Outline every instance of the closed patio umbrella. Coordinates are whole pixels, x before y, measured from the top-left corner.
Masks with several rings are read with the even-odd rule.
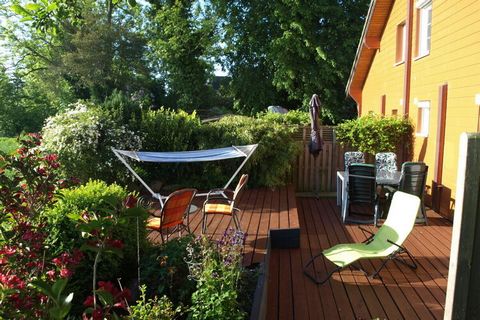
[[[321,103],[319,98],[317,94],[314,94],[311,99],[309,104],[309,108],[311,121],[311,137],[309,145],[309,152],[316,158],[322,150],[323,141],[320,136],[318,120],[319,120],[319,115],[321,108]]]

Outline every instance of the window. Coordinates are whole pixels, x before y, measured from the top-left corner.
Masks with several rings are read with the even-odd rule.
[[[416,40],[417,46],[417,57],[422,57],[430,53],[431,37],[432,11],[432,1],[417,1],[417,42]]]
[[[426,137],[428,136],[429,126],[430,102],[431,101],[419,101],[417,105],[418,109],[417,120],[416,135],[419,136]]]
[[[398,64],[402,63],[405,61],[406,41],[406,28],[405,21],[397,25],[396,36],[396,52],[395,63]]]
[[[397,116],[398,114],[398,109],[392,109],[391,114],[393,116]]]

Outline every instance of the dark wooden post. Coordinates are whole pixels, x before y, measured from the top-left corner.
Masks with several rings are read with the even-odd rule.
[[[480,319],[480,192],[480,133],[465,133],[461,135],[456,197],[456,204],[452,234],[452,240],[446,299],[446,305],[444,319]]]

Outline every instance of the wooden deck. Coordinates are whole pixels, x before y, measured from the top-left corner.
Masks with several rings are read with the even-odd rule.
[[[301,231],[301,248],[288,250],[271,250],[267,309],[267,319],[442,319],[444,311],[451,238],[451,223],[429,210],[429,226],[416,225],[405,244],[417,260],[418,268],[415,272],[403,265],[389,262],[380,274],[384,280],[375,279],[371,280],[361,272],[347,269],[333,275],[330,281],[319,287],[302,274],[302,266],[313,255],[324,249],[343,242],[362,242],[366,237],[356,225],[344,225],[340,222],[339,211],[334,199],[297,198],[298,212]],[[382,260],[365,260],[361,262],[362,268],[370,272],[380,264]],[[317,269],[325,275],[325,268],[332,268],[321,259],[316,264]],[[374,232],[375,227],[366,227]]]
[[[303,265],[313,255],[338,243],[363,241],[366,237],[356,225],[343,225],[340,221],[339,210],[333,198],[296,198],[293,187],[272,190],[268,189],[249,189],[243,194],[239,207],[243,209],[240,218],[242,230],[247,232],[244,261],[245,265],[265,261],[268,232],[271,228],[294,228],[300,226],[300,249],[271,249],[269,257],[267,311],[267,319],[443,319],[451,239],[451,224],[432,211],[428,212],[429,226],[416,225],[405,244],[417,260],[418,268],[415,272],[403,265],[399,265],[390,261],[380,274],[383,280],[375,279],[371,280],[359,271],[347,269],[333,275],[330,281],[320,286],[313,283],[303,273]],[[219,239],[230,223],[230,217],[211,217],[208,224],[208,234]],[[190,227],[196,234],[201,232],[201,213],[191,214]],[[361,267],[370,273],[382,260],[366,260],[361,262]],[[324,275],[326,266],[322,260],[317,260],[316,267]],[[374,226],[365,226],[374,232]]]
[[[238,206],[242,211],[239,217],[242,230],[247,233],[244,254],[244,265],[248,266],[254,263],[265,262],[268,232],[271,229],[299,228],[299,222],[297,211],[295,193],[292,185],[284,188],[270,189],[263,188],[259,189],[248,189],[243,193]],[[215,239],[219,239],[230,226],[235,227],[232,222],[230,216],[216,216],[210,215],[207,221],[207,234]],[[197,234],[201,234],[201,211],[190,215],[190,221],[189,223],[191,231]],[[155,232],[150,234],[150,240],[154,242],[160,242],[159,234]],[[200,208],[204,199],[200,198],[196,198],[193,203]]]

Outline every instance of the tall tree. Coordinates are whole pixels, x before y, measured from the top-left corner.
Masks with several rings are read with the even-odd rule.
[[[178,106],[190,110],[196,108],[211,107],[210,103],[212,95],[211,80],[217,40],[216,27],[216,19],[208,2],[201,2],[189,0],[151,0],[149,32],[150,45],[154,56],[159,62],[159,73],[165,75],[167,89],[174,98]]]
[[[224,42],[228,44],[226,56],[228,65],[232,68],[233,86],[240,84],[235,91],[237,101],[244,101],[243,105],[244,109],[263,107],[255,106],[244,97],[249,92],[255,92],[259,83],[264,83],[265,92],[269,93],[266,98],[280,97],[284,91],[291,103],[305,106],[313,93],[319,93],[325,105],[323,117],[330,122],[336,122],[345,117],[352,116],[352,106],[345,98],[344,90],[369,1],[365,0],[344,1],[340,0],[316,0],[300,1],[288,0],[272,1],[250,0],[213,0],[224,23],[225,37]],[[238,70],[247,70],[250,64],[252,72],[259,78],[254,82],[244,82],[244,74]],[[272,91],[270,83],[276,91]]]
[[[224,59],[221,61],[232,77],[230,85],[234,103],[234,108],[242,113],[251,114],[263,109],[268,105],[277,104],[285,105],[289,103],[285,95],[275,87],[273,82],[274,70],[273,60],[269,58],[271,42],[279,35],[279,27],[272,15],[274,5],[272,1],[236,1],[212,0],[221,21],[220,25],[224,50]]]

